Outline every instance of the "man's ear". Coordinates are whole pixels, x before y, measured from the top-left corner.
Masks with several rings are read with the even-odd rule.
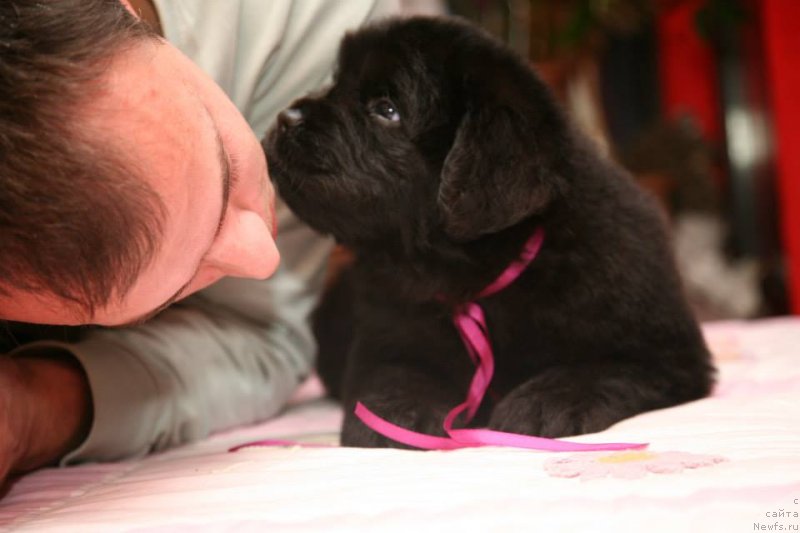
[[[563,185],[554,168],[555,154],[547,152],[556,148],[547,135],[559,136],[559,131],[542,131],[542,124],[537,124],[508,107],[493,107],[467,111],[456,133],[454,142],[444,162],[437,201],[446,233],[455,240],[466,241],[499,231],[543,210],[560,191]]]

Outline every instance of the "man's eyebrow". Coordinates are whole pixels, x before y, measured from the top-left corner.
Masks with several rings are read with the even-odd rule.
[[[230,161],[216,123],[213,119],[210,112],[201,100],[209,122],[213,126],[217,147],[217,156],[219,161],[220,173],[220,179],[222,186],[222,205],[218,223],[214,236],[214,240],[218,236],[224,223],[228,207],[231,189],[233,181],[231,174],[231,168]],[[200,267],[199,263],[197,267],[188,281],[163,303],[153,310],[122,325],[123,327],[128,326],[137,325],[147,321],[167,308],[177,301],[193,280]]]
[[[214,237],[218,236],[224,223],[227,212],[232,184],[233,180],[231,175],[232,171],[229,157],[226,150],[217,126],[206,106],[202,104],[214,129],[217,145],[222,187],[222,206],[218,225]]]

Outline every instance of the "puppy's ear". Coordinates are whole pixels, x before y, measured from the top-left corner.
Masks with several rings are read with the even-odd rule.
[[[558,117],[543,118],[509,106],[496,104],[485,107],[476,106],[466,112],[457,130],[454,142],[444,162],[437,202],[442,216],[445,232],[455,240],[466,241],[499,231],[543,210],[562,189],[563,184],[555,169],[559,143],[554,138],[563,138],[562,125]]]

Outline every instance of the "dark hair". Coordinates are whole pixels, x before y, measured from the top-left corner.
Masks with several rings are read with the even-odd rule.
[[[81,129],[80,109],[101,87],[99,79],[119,52],[143,40],[158,38],[151,28],[128,13],[118,0],[1,0],[0,5],[0,292],[15,289],[58,296],[91,318],[95,309],[125,295],[154,255],[160,241],[164,213],[160,198],[134,170],[133,163]]]

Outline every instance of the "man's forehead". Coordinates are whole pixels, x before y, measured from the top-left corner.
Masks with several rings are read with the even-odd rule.
[[[213,127],[207,111],[198,95],[170,64],[171,57],[165,44],[155,45],[149,40],[124,53],[124,58],[114,61],[104,89],[97,99],[87,103],[85,116],[86,127],[109,148],[119,150],[162,197],[173,195],[177,178],[190,172],[191,158],[186,156],[192,151],[198,137]],[[163,72],[173,72],[169,77]]]

